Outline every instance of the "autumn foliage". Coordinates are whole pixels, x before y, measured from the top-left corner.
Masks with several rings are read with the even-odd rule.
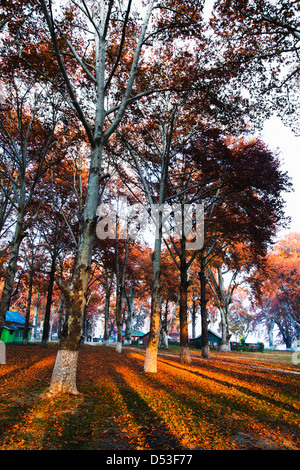
[[[279,152],[272,151],[255,135],[262,121],[277,108],[287,123],[293,118],[297,132],[297,102],[288,84],[299,85],[299,30],[296,1],[263,2],[259,0],[216,0],[210,22],[203,17],[204,0],[84,1],[21,0],[17,3],[5,0],[0,10],[0,338],[8,309],[20,311],[26,319],[23,346],[8,345],[7,362],[0,367],[0,449],[198,449],[299,449],[299,368],[289,363],[283,367],[230,353],[230,337],[263,325],[270,342],[275,325],[288,349],[300,336],[299,301],[299,233],[275,243],[279,230],[288,226],[283,194],[291,190],[291,178],[281,169]],[[183,215],[186,205],[192,206],[192,226],[196,226],[196,205],[202,207],[202,245],[191,250],[181,219],[182,236],[175,238],[174,211],[170,218],[170,238],[164,236],[161,209],[156,239],[140,235],[154,204],[171,207],[175,203]],[[96,228],[103,222],[105,205],[118,208],[120,196],[128,198],[129,212],[137,201],[146,213],[143,220],[131,212],[129,217],[133,225],[138,220],[134,234],[120,235],[120,212],[115,216],[114,236],[98,237]],[[147,349],[122,349],[122,335],[129,344],[133,328],[149,334]],[[210,321],[222,332],[221,352],[211,351],[207,336]],[[202,352],[189,350],[190,321],[194,337],[201,321]],[[175,354],[161,356],[167,349],[170,336],[179,341]],[[41,340],[41,344],[27,344],[27,330],[34,325],[34,340]],[[86,345],[91,340],[103,340],[104,345]],[[107,346],[116,338],[117,350]],[[232,276],[226,287],[224,273]],[[94,332],[102,321],[102,331]],[[48,344],[55,335],[56,345]]]
[[[159,374],[150,376],[143,373],[143,351],[126,350],[122,357],[112,348],[86,346],[81,351],[78,369],[78,383],[84,394],[75,398],[67,395],[51,401],[43,392],[48,384],[55,358],[56,348],[41,349],[33,345],[28,347],[12,346],[8,349],[8,365],[1,366],[0,399],[0,449],[5,450],[13,449],[26,450],[92,449],[103,450],[207,450],[266,449],[299,450],[299,377],[300,369],[294,367],[287,356],[284,364],[259,360],[257,356],[251,362],[243,356],[231,353],[221,356],[215,352],[210,361],[201,359],[193,350],[194,365],[181,365],[176,358],[165,355],[159,356]]]

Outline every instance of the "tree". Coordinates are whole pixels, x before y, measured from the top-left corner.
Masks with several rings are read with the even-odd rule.
[[[44,256],[45,251],[44,247],[40,245],[41,239],[41,234],[32,232],[33,233],[29,233],[24,241],[23,252],[23,256],[25,263],[27,267],[27,273],[29,278],[27,302],[25,316],[25,322],[23,334],[23,344],[26,345],[28,336],[29,324],[31,310],[31,306],[34,283],[34,279],[37,273],[41,269],[41,264],[45,261]]]
[[[239,64],[241,76],[240,84],[236,83],[237,88],[241,86],[250,92],[252,104],[252,114],[253,122],[262,123],[264,118],[273,113],[277,113],[286,124],[299,134],[299,85],[300,63],[299,59],[300,43],[299,12],[297,0],[278,0],[274,2],[270,0],[217,0],[214,5],[214,13],[211,24],[219,42],[218,54],[222,45],[222,52],[217,59],[221,68],[231,67],[235,64]],[[253,80],[248,80],[250,75]]]
[[[228,270],[224,272],[220,264],[216,269],[216,275],[211,267],[208,268],[208,281],[209,285],[215,296],[221,316],[222,338],[220,349],[222,351],[226,351],[230,350],[230,344],[229,342],[231,335],[229,332],[229,308],[232,301],[232,297],[234,290],[236,286],[234,281],[238,272],[234,272],[232,276],[228,287],[225,289],[224,275]]]
[[[279,170],[277,159],[260,141],[249,141],[241,139],[225,139],[219,131],[210,130],[203,133],[196,134],[187,151],[197,162],[197,168],[200,174],[197,198],[204,200],[204,244],[199,253],[200,265],[201,300],[203,329],[202,336],[204,348],[208,348],[206,313],[206,296],[207,271],[213,260],[223,252],[223,257],[228,249],[238,243],[243,243],[249,255],[246,259],[243,253],[239,258],[236,253],[231,258],[231,262],[235,260],[236,266],[244,266],[248,269],[260,263],[265,255],[268,245],[272,240],[277,228],[285,221],[283,213],[283,202],[281,192],[290,187],[290,182],[286,175]],[[223,315],[224,343],[228,344],[228,306],[230,302],[232,293],[231,288],[225,292],[222,273],[219,269],[219,285],[211,270],[211,284],[222,308]],[[265,178],[266,173],[271,177],[272,182],[267,186]],[[203,355],[208,355],[208,351],[203,351]]]
[[[59,132],[56,128],[58,116],[56,109],[55,97],[47,87],[38,87],[30,80],[20,82],[18,75],[18,64],[1,62],[2,79],[5,86],[5,100],[1,101],[0,116],[0,133],[3,176],[10,186],[3,188],[6,195],[13,193],[14,219],[14,231],[13,236],[9,243],[10,249],[10,256],[0,303],[0,332],[2,331],[4,319],[9,306],[16,269],[20,245],[25,235],[24,226],[25,215],[35,190],[38,181],[49,166],[56,162],[53,154],[54,148],[62,150],[60,146],[62,127]],[[48,107],[49,112],[44,116],[43,107]]]
[[[235,294],[231,305],[229,319],[229,326],[231,333],[237,335],[241,338],[244,338],[245,340],[253,328],[254,319],[254,315],[252,314],[250,309],[254,308],[253,307],[252,302],[249,302],[249,290],[246,288],[242,288],[238,286],[235,291]]]
[[[170,8],[166,4],[166,15],[157,15],[148,32],[151,16],[155,9],[163,11],[165,7],[152,0],[147,3],[143,20],[133,10],[131,0],[117,4],[110,2],[100,5],[94,1],[90,4],[71,2],[58,12],[44,1],[37,2],[44,17],[49,36],[41,38],[42,42],[48,46],[50,37],[59,72],[59,78],[53,85],[59,89],[76,114],[85,131],[91,149],[89,180],[80,231],[80,239],[73,280],[70,287],[61,285],[66,299],[66,305],[68,312],[68,333],[61,344],[53,374],[50,388],[53,393],[65,391],[77,393],[75,381],[78,353],[81,336],[81,322],[85,306],[85,301],[96,222],[96,212],[99,201],[99,191],[101,179],[102,157],[105,145],[118,127],[124,115],[129,103],[154,91],[148,89],[138,95],[134,95],[134,85],[139,69],[139,61],[142,57],[142,50],[156,34],[178,33],[186,27],[186,23],[197,25],[199,9],[198,2],[194,2],[192,12],[181,4],[178,13],[174,7]],[[50,71],[44,68],[43,73],[48,81],[53,81]],[[39,56],[40,47],[34,55],[35,50],[32,46],[31,55]],[[45,65],[45,56],[39,58]],[[74,66],[77,72],[73,74]]]
[[[300,325],[299,312],[300,297],[299,286],[299,244],[300,238],[298,233],[292,233],[279,241],[268,255],[266,270],[262,273],[257,273],[256,284],[256,288],[254,288],[255,295],[259,308],[255,320],[256,324],[262,323],[266,325],[271,344],[273,343],[273,329],[275,324],[278,326],[281,337],[285,343],[287,348],[291,348],[293,340],[299,341],[299,329]]]
[[[247,282],[251,283],[254,269],[263,269],[265,262],[265,255],[255,251],[255,241],[249,242],[244,243],[238,242],[226,246],[222,253],[213,260],[208,267],[208,282],[213,294],[221,316],[222,341],[220,347],[221,351],[226,351],[230,350],[230,341],[231,333],[235,333],[239,324],[243,329],[245,325],[249,328],[252,320],[242,300],[242,293],[244,292],[240,286]],[[231,328],[234,323],[235,331]],[[237,292],[240,294],[236,297]],[[247,290],[245,294],[247,297]]]
[[[0,188],[0,227],[1,245],[0,258],[5,255],[10,246],[10,240],[7,240],[7,234],[11,226],[11,219],[14,218],[14,205],[13,184],[9,177],[6,173],[4,165],[1,160],[0,165],[0,181],[1,179]]]

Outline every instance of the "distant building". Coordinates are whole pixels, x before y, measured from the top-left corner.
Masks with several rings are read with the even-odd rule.
[[[144,336],[144,333],[138,330],[133,330],[131,333],[131,344],[139,344],[139,339]],[[117,332],[116,330],[113,334],[113,341],[116,342],[117,340]],[[122,334],[122,341],[124,344],[125,336],[125,332],[123,329]]]
[[[25,319],[20,313],[13,311],[7,311],[6,314],[3,330],[1,336],[1,340],[5,343],[22,343],[23,339],[23,334],[25,326]],[[33,327],[31,324],[29,327],[27,340],[29,343],[30,337],[30,331]]]
[[[209,345],[211,349],[219,349],[221,344],[222,338],[219,334],[216,333],[209,329],[208,330],[208,339]],[[189,346],[193,348],[200,349],[202,348],[202,336],[201,334],[197,336],[197,337],[189,339]]]
[[[142,345],[147,346],[149,341],[150,332],[145,333],[147,334],[142,333],[139,339],[138,344]],[[173,335],[174,336],[169,336],[168,334],[167,338],[168,340],[168,344],[179,344],[179,337],[177,340],[177,336]]]

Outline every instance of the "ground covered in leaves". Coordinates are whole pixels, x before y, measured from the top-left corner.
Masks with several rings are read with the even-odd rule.
[[[275,368],[288,369],[275,363],[257,362],[252,355],[214,354],[208,361],[195,356],[192,365],[181,365],[175,356],[160,355],[157,374],[145,374],[143,370],[144,352],[132,349],[124,349],[121,355],[112,347],[96,346],[85,346],[80,350],[78,372],[78,388],[82,394],[78,396],[64,396],[50,400],[45,393],[49,384],[57,350],[57,346],[51,345],[45,350],[38,345],[18,346],[8,345],[5,365],[0,365],[0,450],[49,450],[95,449],[102,450],[173,450],[193,449],[206,450],[267,449],[300,450],[299,390],[300,375],[279,371]]]

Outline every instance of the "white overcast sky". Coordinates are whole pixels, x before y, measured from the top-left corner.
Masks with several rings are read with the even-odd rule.
[[[264,128],[262,133],[262,137],[264,141],[272,150],[278,148],[280,152],[282,163],[282,170],[287,171],[292,180],[294,192],[290,193],[284,193],[283,196],[286,202],[286,214],[292,218],[289,230],[282,233],[284,234],[288,232],[288,231],[300,232],[300,160],[300,137],[296,137],[294,133],[288,128],[284,126],[279,118],[274,116],[265,122]]]
[[[282,162],[282,170],[287,171],[292,180],[294,192],[290,193],[284,193],[283,196],[286,203],[285,214],[291,217],[291,221],[290,228],[281,232],[278,236],[284,235],[291,231],[300,233],[300,147],[300,137],[296,137],[292,131],[289,128],[285,127],[279,117],[274,116],[265,122],[264,128],[260,138],[273,150],[279,149]],[[208,20],[211,14],[215,0],[206,0],[205,4],[204,13],[206,20]]]

